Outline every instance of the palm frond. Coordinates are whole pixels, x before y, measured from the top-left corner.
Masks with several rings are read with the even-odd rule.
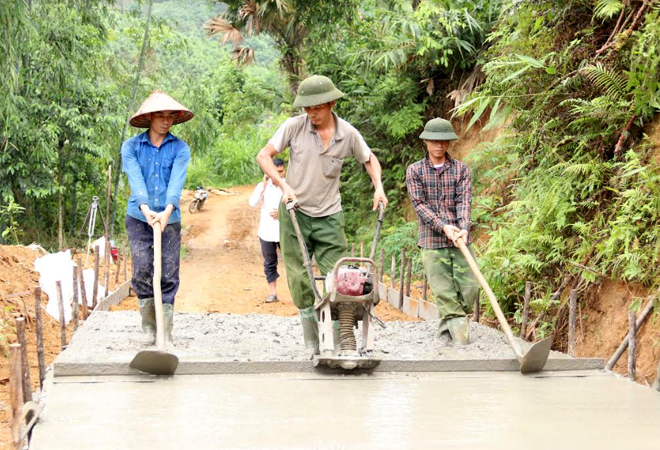
[[[239,44],[243,41],[243,37],[240,31],[230,22],[221,16],[210,20],[204,25],[204,28],[209,35],[218,35],[221,39],[221,43],[224,44],[230,41],[235,45]]]

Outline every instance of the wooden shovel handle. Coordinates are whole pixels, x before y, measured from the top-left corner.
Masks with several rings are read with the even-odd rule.
[[[505,317],[495,296],[480,270],[462,238],[460,238],[455,241],[455,245],[461,250],[475,276],[484,290],[490,302],[492,308],[509,343],[518,359],[522,358],[522,353],[515,342],[513,334],[509,325]]]
[[[153,237],[154,259],[153,263],[154,269],[153,283],[154,301],[157,333],[156,334],[156,342],[157,348],[163,350],[165,345],[164,332],[163,306],[162,301],[161,279],[162,265],[162,232],[160,222],[156,222],[153,226]]]

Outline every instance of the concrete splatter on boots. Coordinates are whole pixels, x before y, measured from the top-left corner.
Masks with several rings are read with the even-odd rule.
[[[172,335],[173,323],[173,316],[174,312],[173,308],[173,304],[163,304],[164,333],[165,337],[165,345],[167,349],[173,347],[173,339]]]
[[[469,345],[469,325],[467,317],[456,317],[448,320],[447,325],[454,344],[460,346]]]
[[[156,325],[154,302],[154,298],[146,298],[142,299],[138,299],[140,313],[142,320],[142,326],[143,332],[139,339],[139,343],[147,345],[152,345],[155,343]]]
[[[449,319],[441,319],[440,322],[437,334],[437,338],[441,338],[444,333],[450,334],[449,333],[448,320],[451,320]]]
[[[303,334],[305,349],[304,356],[309,359],[313,359],[313,356],[319,354],[319,349],[318,328],[316,314],[313,306],[306,308],[300,309],[300,319],[303,330]]]

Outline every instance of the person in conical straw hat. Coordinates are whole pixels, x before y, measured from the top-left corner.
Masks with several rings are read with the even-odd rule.
[[[381,167],[378,160],[361,135],[352,125],[337,116],[333,111],[337,100],[344,95],[328,77],[315,75],[301,81],[293,106],[303,108],[306,113],[287,119],[257,156],[257,162],[265,173],[282,191],[282,201],[278,214],[280,225],[280,244],[287,275],[288,284],[294,303],[299,309],[305,347],[305,355],[310,358],[319,353],[319,343],[316,313],[314,309],[314,296],[292,222],[285,205],[290,199],[299,202],[297,218],[304,238],[322,273],[327,274],[334,268],[335,263],[347,254],[347,243],[344,231],[344,221],[338,183],[345,158],[353,157],[363,164],[374,185],[373,208],[377,208],[379,202],[388,205],[381,179]],[[285,180],[278,172],[271,158],[289,148],[289,163]]]
[[[427,122],[420,137],[425,143],[427,153],[425,158],[412,164],[407,168],[406,181],[409,196],[418,217],[418,245],[421,249],[423,266],[441,319],[438,335],[448,332],[455,345],[467,345],[469,341],[469,326],[467,318],[479,296],[479,285],[460,249],[453,244],[460,238],[464,239],[473,255],[470,232],[471,194],[471,175],[467,164],[451,157],[448,151],[451,141],[459,139],[450,122],[440,117]]]
[[[154,91],[144,102],[130,120],[131,125],[138,128],[147,128],[145,132],[127,140],[122,146],[123,170],[126,174],[131,188],[131,195],[127,205],[126,226],[131,248],[133,265],[132,286],[138,297],[143,333],[140,341],[145,344],[154,344],[156,329],[153,283],[153,225],[158,222],[163,230],[162,241],[162,291],[165,339],[168,345],[172,346],[173,308],[179,284],[180,248],[181,242],[181,215],[179,207],[179,200],[185,180],[190,159],[190,149],[186,143],[169,132],[171,127],[189,120],[194,116],[192,112],[162,91]]]

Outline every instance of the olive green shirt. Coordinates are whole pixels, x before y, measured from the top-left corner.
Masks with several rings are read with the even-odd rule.
[[[341,211],[341,200],[339,190],[340,173],[345,157],[354,156],[361,164],[370,160],[371,151],[361,135],[353,126],[333,113],[336,126],[335,133],[326,149],[322,149],[322,140],[315,127],[305,114],[287,119],[280,127],[269,142],[280,153],[288,147],[290,151],[286,181],[293,189],[300,204],[301,212],[312,217],[324,217]]]

